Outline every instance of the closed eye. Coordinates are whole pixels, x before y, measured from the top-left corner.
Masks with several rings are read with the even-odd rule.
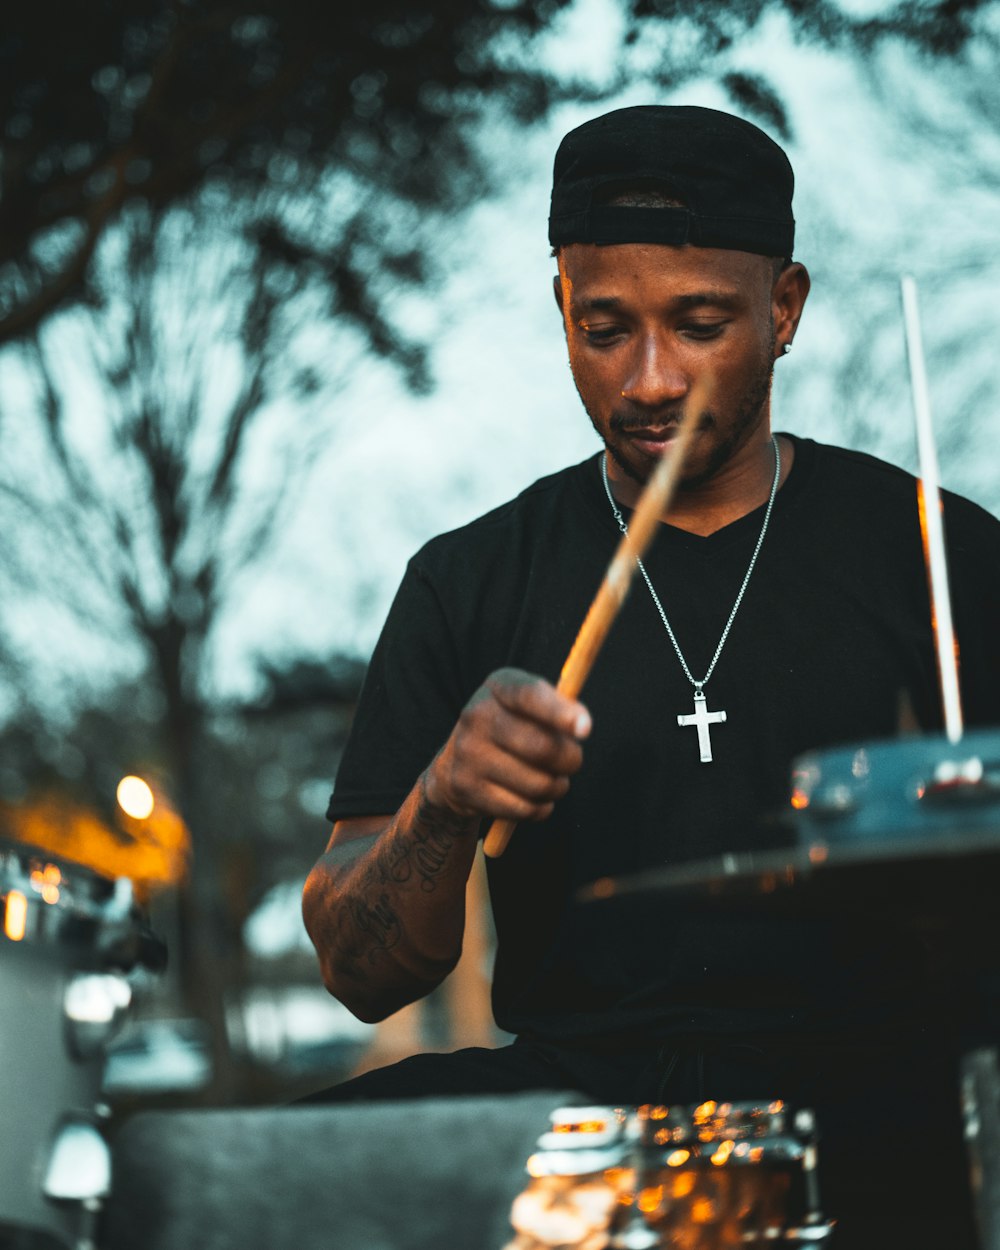
[[[623,333],[622,327],[615,325],[599,325],[595,326],[584,323],[580,323],[579,329],[588,342],[597,345],[610,344]]]
[[[678,332],[688,337],[700,340],[708,340],[718,337],[729,323],[728,319],[720,321],[706,322],[686,322],[678,326]]]

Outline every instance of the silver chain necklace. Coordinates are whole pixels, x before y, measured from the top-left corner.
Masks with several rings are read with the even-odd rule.
[[[755,547],[738,593],[706,673],[700,681],[693,676],[662,605],[642,560],[637,557],[636,562],[663,623],[685,675],[694,688],[694,713],[676,716],[680,727],[696,726],[698,734],[701,763],[713,762],[709,725],[726,722],[726,711],[708,711],[704,689],[716,666],[744,596],[767,531],[779,483],[781,466],[780,453],[776,437],[771,437],[775,461],[774,475],[763,521]],[[602,457],[602,477],[605,490],[615,519],[623,535],[627,535],[628,528],[611,492],[607,470],[607,455]]]

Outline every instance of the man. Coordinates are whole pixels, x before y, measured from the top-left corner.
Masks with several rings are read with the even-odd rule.
[[[786,844],[791,835],[780,822],[792,758],[810,748],[895,734],[903,706],[927,729],[938,726],[934,657],[912,477],[870,458],[770,432],[771,370],[792,344],[810,285],[804,266],[793,261],[792,171],[782,150],[749,122],[699,107],[620,109],[570,132],[556,155],[550,234],[560,268],[555,282],[575,383],[606,452],[535,484],[511,503],[430,544],[412,560],[376,650],[330,809],[334,836],[308,881],[303,909],[329,989],[363,1019],[376,1020],[429,991],[453,968],[461,945],[465,886],[479,835],[495,816],[522,822],[504,856],[488,865],[498,941],[493,1000],[498,1023],[518,1037],[507,1049],[418,1057],[340,1088],[335,1098],[566,1088],[612,1103],[782,1097],[817,1105],[828,1142],[827,1203],[861,1246],[858,1221],[885,1179],[850,1173],[879,1131],[843,1117],[888,1091],[894,1127],[907,1121],[906,1091],[893,1083],[902,1063],[922,1065],[920,1118],[945,1140],[952,1170],[940,1169],[951,1246],[960,1245],[961,1163],[941,1024],[922,995],[922,960],[904,939],[844,923],[675,915],[663,907],[577,907],[575,892],[595,879],[727,852]],[[551,686],[644,483],[671,443],[695,378],[710,384],[679,490],[579,703]],[[951,497],[946,514],[969,721],[998,720],[1000,675],[992,644],[1000,618],[1000,525],[970,503]]]

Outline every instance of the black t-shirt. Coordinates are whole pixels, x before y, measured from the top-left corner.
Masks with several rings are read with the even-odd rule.
[[[644,1037],[840,1032],[891,1026],[915,973],[904,949],[851,932],[825,922],[675,917],[664,906],[579,907],[573,895],[593,880],[725,852],[785,845],[792,835],[774,816],[787,802],[790,762],[806,750],[896,734],[904,700],[926,730],[941,726],[914,477],[869,456],[794,438],[794,466],[779,494],[757,565],[706,693],[710,710],[725,709],[727,721],[712,727],[713,763],[700,763],[696,730],[677,725],[677,714],[693,711],[692,691],[645,585],[637,578],[582,694],[595,722],[582,770],[547,822],[520,827],[503,857],[488,864],[498,940],[493,1003],[498,1023],[508,1031],[563,1042],[603,1045]],[[449,734],[464,703],[491,670],[512,664],[555,681],[619,538],[595,457],[537,482],[513,501],[426,545],[411,561],[376,648],[328,813],[332,819],[394,812]],[[645,562],[691,671],[700,678],[712,658],[761,529],[763,507],[705,538],[663,525]],[[1000,722],[1000,522],[967,500],[948,494],[945,514],[966,718],[971,725]]]

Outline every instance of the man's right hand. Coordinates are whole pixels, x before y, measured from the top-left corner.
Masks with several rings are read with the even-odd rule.
[[[590,733],[591,717],[583,705],[560,694],[550,683],[515,668],[494,672],[468,702],[446,743],[393,817],[355,818],[337,823],[327,851],[309,874],[302,909],[329,990],[363,1020],[378,1020],[426,993],[450,971],[460,954],[465,915],[466,884],[476,850],[479,818],[543,820],[566,792],[583,759],[581,742]]]
[[[591,717],[584,705],[559,693],[549,682],[518,669],[506,668],[492,673],[465,706],[453,731],[425,774],[425,800],[433,807],[467,817],[505,818],[520,821],[545,819],[569,787],[571,777],[581,768],[583,757],[581,742],[591,733]]]

